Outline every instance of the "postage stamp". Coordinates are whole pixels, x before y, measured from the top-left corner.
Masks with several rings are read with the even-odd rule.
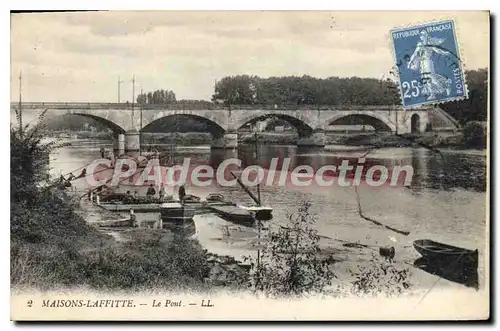
[[[392,30],[390,35],[393,43],[395,58],[399,76],[399,81],[402,103],[404,108],[456,100],[467,98],[467,90],[462,61],[460,57],[455,28],[454,20],[447,20],[427,24]]]

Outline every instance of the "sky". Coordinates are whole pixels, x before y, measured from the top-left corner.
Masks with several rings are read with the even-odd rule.
[[[309,75],[322,78],[333,76],[349,77],[353,76],[382,78],[394,64],[389,31],[395,28],[451,18],[455,20],[462,59],[466,69],[489,68],[489,17],[486,11],[440,12],[370,12],[282,11],[252,12],[115,11],[111,12],[11,14],[11,99],[17,102],[19,95],[19,74],[22,70],[22,95],[25,102],[118,102],[118,76],[121,81],[121,102],[133,100],[132,78],[135,74],[135,93],[160,89],[174,90],[178,99],[211,99],[215,81],[229,75],[247,74],[264,77],[294,75]]]

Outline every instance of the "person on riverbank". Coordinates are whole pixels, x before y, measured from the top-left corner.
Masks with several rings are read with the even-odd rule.
[[[179,199],[181,202],[182,203],[186,195],[186,192],[184,184],[183,186],[182,184],[179,188],[178,193]]]
[[[150,185],[147,191],[146,195],[149,200],[152,200],[156,194],[156,190],[154,189],[153,184],[150,184]]]
[[[124,199],[124,203],[132,203],[133,201],[133,197],[130,191],[127,191],[125,196]]]
[[[165,195],[166,191],[165,193],[165,189],[163,185],[162,185],[159,190],[159,196],[160,202],[163,202]]]

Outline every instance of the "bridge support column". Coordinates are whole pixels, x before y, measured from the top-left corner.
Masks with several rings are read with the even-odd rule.
[[[135,131],[130,131],[125,134],[125,152],[139,152],[140,150],[140,134],[139,132],[134,130]]]
[[[299,138],[297,142],[297,146],[302,147],[323,147],[325,146],[326,138],[325,132],[321,130],[322,131],[318,130],[319,131],[315,131],[308,136],[300,137]]]
[[[123,134],[118,134],[114,141],[114,150],[117,154],[118,155],[124,154],[125,150],[125,135]]]
[[[234,149],[238,147],[238,134],[235,132],[226,132],[222,137],[218,138],[213,138],[211,146],[211,148],[218,149],[216,148],[229,149]]]

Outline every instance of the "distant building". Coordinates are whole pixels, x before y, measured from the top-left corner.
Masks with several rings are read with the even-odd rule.
[[[263,120],[265,121],[259,121],[255,123],[255,131],[260,132],[264,131],[266,128],[268,124],[268,120]]]

